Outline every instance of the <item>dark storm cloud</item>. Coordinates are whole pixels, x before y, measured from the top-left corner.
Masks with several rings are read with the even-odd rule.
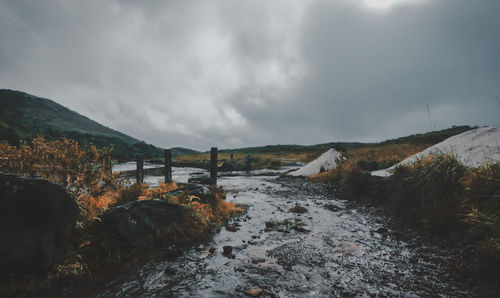
[[[311,5],[305,15],[299,44],[306,74],[294,87],[294,94],[286,103],[262,118],[266,126],[277,120],[269,118],[274,114],[281,114],[283,123],[291,119],[280,135],[286,135],[290,140],[296,132],[303,133],[307,142],[315,142],[317,138],[332,139],[376,139],[429,129],[426,104],[430,106],[432,123],[438,127],[446,127],[455,124],[498,124],[499,111],[494,108],[495,97],[500,91],[498,83],[500,76],[500,34],[495,28],[500,28],[498,1],[473,2],[469,1],[437,1],[399,7],[384,13],[361,9],[354,3],[324,1]]]
[[[429,130],[426,104],[430,107],[432,124],[439,128],[460,124],[485,125],[498,123],[500,112],[496,106],[496,96],[500,96],[500,1],[434,0],[240,1],[6,1],[0,1],[0,87],[16,89],[51,98],[104,124],[160,146],[187,146],[202,149],[215,145],[225,147],[283,143],[315,143],[338,140],[375,140]],[[373,7],[385,3],[394,3],[384,8]]]

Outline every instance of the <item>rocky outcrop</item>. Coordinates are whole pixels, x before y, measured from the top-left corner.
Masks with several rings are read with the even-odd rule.
[[[206,186],[201,184],[196,184],[188,183],[190,184],[185,184],[181,186],[177,189],[173,191],[167,192],[165,195],[168,200],[169,197],[185,195],[194,196],[195,196],[203,203],[208,203],[210,200],[212,196],[211,195],[210,189]]]
[[[156,237],[160,233],[172,225],[184,223],[183,207],[172,204],[166,201],[156,200],[142,200],[140,201],[135,201],[119,206],[110,209],[101,215],[101,219],[104,230],[112,235],[117,236],[126,243],[136,246],[149,246]]]
[[[11,174],[0,173],[0,280],[33,274],[38,274],[48,270],[60,259],[69,241],[79,213],[78,207],[75,201],[59,186],[41,178],[24,178]]]

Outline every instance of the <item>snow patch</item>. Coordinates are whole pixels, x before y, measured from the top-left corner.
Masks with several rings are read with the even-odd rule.
[[[387,169],[370,172],[372,175],[377,176],[386,177],[391,175],[393,169],[400,165],[404,165],[412,163],[421,158],[425,157],[430,154],[447,153],[452,154],[461,162],[466,166],[471,167],[478,167],[486,163],[496,163],[500,161],[500,126],[490,126],[471,130],[449,138],[440,143],[432,146],[421,152],[414,155]]]
[[[336,168],[339,161],[342,155],[333,148],[325,152],[321,156],[309,163],[303,167],[295,171],[289,173],[289,175],[294,176],[309,176],[313,175],[318,174],[322,171],[327,171],[331,169]]]

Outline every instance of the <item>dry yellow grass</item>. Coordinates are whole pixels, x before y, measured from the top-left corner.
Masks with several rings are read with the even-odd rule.
[[[359,169],[360,163],[375,163],[380,168],[386,168],[431,146],[433,144],[424,144],[403,143],[399,144],[380,144],[368,145],[361,147],[349,149],[342,155],[347,158],[337,168],[309,177],[315,181],[319,181],[338,180],[355,169]]]
[[[286,152],[264,153],[239,153],[241,152],[234,153],[218,152],[218,158],[219,164],[224,161],[232,161],[237,166],[244,169],[246,165],[246,159],[249,154],[252,159],[251,167],[254,169],[269,168],[281,166],[285,161],[300,162],[309,162],[319,156],[320,152]],[[199,164],[201,165],[206,163],[210,160],[210,156],[207,152],[202,154],[178,156],[174,161],[180,163]],[[233,159],[231,160],[231,154],[233,155]]]

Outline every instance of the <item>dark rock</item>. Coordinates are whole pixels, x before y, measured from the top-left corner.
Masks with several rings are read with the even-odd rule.
[[[223,246],[223,254],[226,255],[230,255],[232,252],[233,251],[233,247],[231,246]]]
[[[327,205],[324,205],[325,208],[329,210],[334,212],[339,211],[340,208],[338,206],[331,204]]]
[[[101,215],[102,222],[105,230],[118,236],[130,244],[138,246],[148,246],[153,239],[162,231],[172,225],[184,223],[183,207],[172,204],[166,201],[152,200],[142,200],[140,201],[135,201],[116,207],[110,209]]]
[[[207,175],[199,175],[191,177],[188,179],[188,183],[201,184],[210,185],[210,177]]]
[[[266,260],[262,258],[252,258],[251,262],[254,264],[264,263]]]
[[[234,225],[227,225],[226,228],[226,230],[231,232],[235,232],[239,230],[239,228]]]
[[[295,213],[304,213],[308,211],[305,207],[301,206],[298,204],[295,205],[295,206],[289,209],[290,212]]]
[[[414,264],[418,264],[419,262],[419,258],[416,256],[412,256],[409,260],[410,263]]]
[[[59,186],[41,178],[23,178],[10,174],[0,173],[0,196],[1,200],[0,215],[0,281],[9,277],[14,277],[43,273],[52,267],[62,256],[69,241],[79,213],[78,207],[75,201]]]
[[[267,221],[265,222],[266,228],[267,229],[271,229],[275,227],[276,227],[276,222],[274,221]]]
[[[173,191],[168,192],[165,194],[166,198],[176,196],[184,195],[188,195],[195,196],[199,198],[201,203],[207,203],[210,201],[211,197],[210,189],[207,186],[200,184],[189,183],[182,186],[180,188]]]
[[[218,171],[232,171],[236,170],[236,167],[231,163],[227,162],[223,162],[223,163],[219,168],[218,166]]]
[[[169,267],[166,269],[165,270],[165,274],[168,276],[172,276],[176,275],[176,271],[177,273],[176,269]]]
[[[308,230],[299,226],[293,226],[293,229],[299,232],[303,232],[307,233],[311,231],[309,230]]]
[[[388,229],[386,228],[380,228],[376,230],[377,233],[382,234],[386,234],[388,233]]]

